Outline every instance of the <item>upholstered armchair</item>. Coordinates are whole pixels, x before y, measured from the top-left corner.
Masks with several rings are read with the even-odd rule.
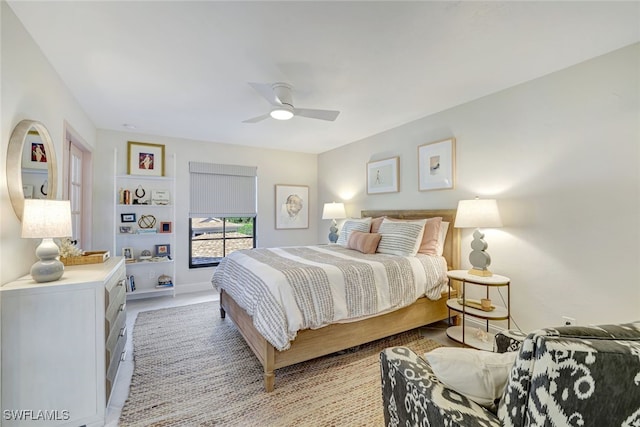
[[[508,374],[508,379],[495,413],[456,391],[445,386],[425,359],[404,346],[385,349],[380,356],[385,425],[390,426],[568,426],[612,426],[631,427],[640,425],[640,322],[625,324],[582,327],[567,327],[547,328],[530,333],[523,341]],[[503,340],[497,347],[507,347],[514,342],[501,336]]]

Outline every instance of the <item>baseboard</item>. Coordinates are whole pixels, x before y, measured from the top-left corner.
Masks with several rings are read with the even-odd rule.
[[[176,286],[175,290],[177,295],[179,294],[183,294],[196,292],[209,291],[215,291],[210,281],[205,282],[186,284],[180,284]]]

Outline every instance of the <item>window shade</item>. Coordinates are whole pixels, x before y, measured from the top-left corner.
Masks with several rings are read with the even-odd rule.
[[[190,180],[190,217],[241,217],[256,216],[256,178],[257,167],[234,165],[214,164],[198,162],[189,162]]]

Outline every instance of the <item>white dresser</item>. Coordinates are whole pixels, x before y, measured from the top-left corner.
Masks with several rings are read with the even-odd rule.
[[[0,287],[1,323],[1,374],[2,426],[95,426],[104,425],[106,407],[121,358],[123,358],[126,336],[125,285],[125,269],[123,257],[115,257],[103,263],[67,267],[61,280],[48,283],[35,283],[29,275]]]

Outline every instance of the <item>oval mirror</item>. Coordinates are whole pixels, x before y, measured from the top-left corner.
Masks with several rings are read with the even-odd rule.
[[[54,147],[50,136],[46,128],[42,123],[32,120],[22,120],[14,129],[10,138],[8,147],[6,168],[8,189],[13,208],[17,216],[21,221],[25,198],[41,198],[56,199],[57,170]]]

